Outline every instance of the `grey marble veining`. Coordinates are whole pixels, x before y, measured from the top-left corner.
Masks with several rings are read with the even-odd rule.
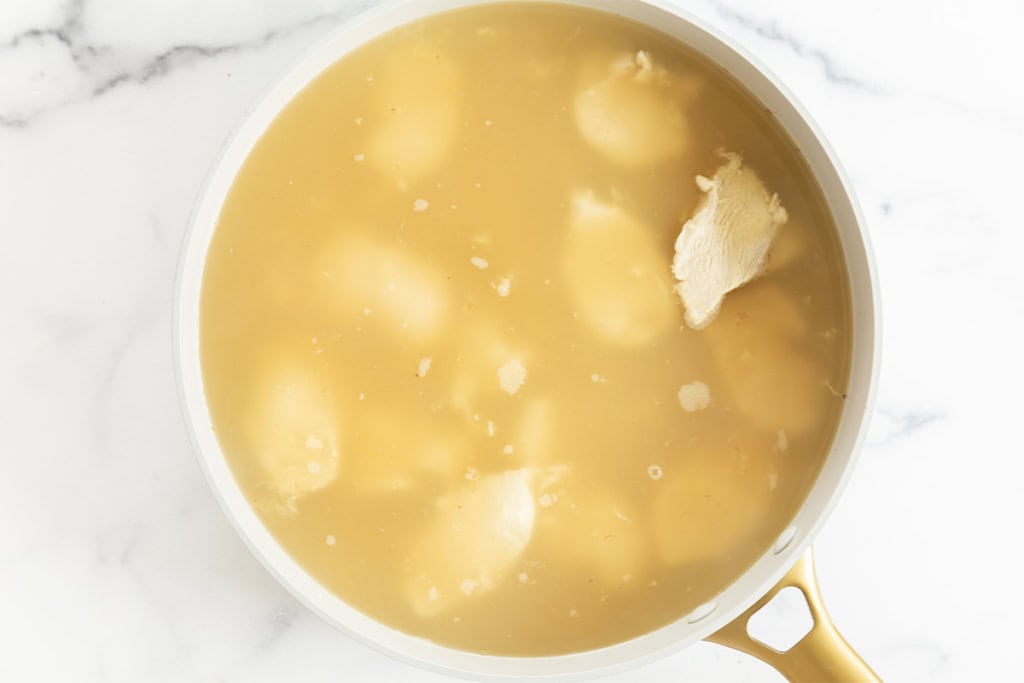
[[[59,108],[100,97],[124,85],[141,86],[167,75],[175,69],[191,65],[198,61],[235,53],[253,52],[294,35],[315,36],[374,3],[368,1],[343,3],[335,2],[336,7],[312,11],[281,23],[275,22],[265,30],[248,32],[233,40],[210,40],[169,44],[165,48],[156,43],[153,50],[133,54],[114,45],[93,39],[89,34],[87,0],[70,0],[61,10],[59,23],[50,26],[25,28],[0,43],[0,54],[7,52],[39,52],[34,58],[54,61],[69,61],[75,72],[69,83],[60,88],[54,88],[53,99],[42,104],[19,102],[15,95],[6,106],[0,109],[0,126],[21,127],[29,125],[37,118]],[[26,60],[27,68],[36,68],[37,64]]]
[[[312,0],[272,3],[249,0],[8,0],[0,5],[0,357],[0,643],[0,681],[282,681],[382,680],[420,682],[445,680],[393,662],[332,630],[293,600],[248,554],[211,497],[188,445],[174,392],[169,313],[179,246],[199,186],[230,128],[252,103],[313,41],[372,1]],[[830,609],[847,636],[886,679],[913,681],[1024,680],[1024,664],[1016,653],[1024,590],[1019,520],[1024,518],[1024,461],[1020,441],[1024,282],[1020,159],[1024,158],[1024,90],[1017,85],[1024,56],[1024,5],[996,0],[969,3],[696,0],[685,7],[756,54],[790,86],[825,131],[853,179],[873,239],[882,283],[884,357],[877,412],[857,472],[816,544],[819,573]],[[613,681],[778,681],[765,665],[722,648],[702,644]]]

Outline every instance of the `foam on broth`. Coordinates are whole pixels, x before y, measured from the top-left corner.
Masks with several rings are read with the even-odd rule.
[[[202,290],[201,351],[206,393],[219,441],[247,497],[282,546],[327,589],[386,624],[450,646],[489,654],[544,655],[586,650],[634,637],[677,619],[721,591],[767,550],[798,509],[827,456],[847,383],[851,326],[845,267],[821,193],[792,144],[769,114],[721,71],[665,35],[620,18],[580,8],[508,4],[461,10],[422,20],[370,42],[329,68],[290,103],[254,148],[227,197],[209,252]],[[729,295],[714,322],[699,332],[686,327],[670,271],[674,238],[699,199],[694,175],[714,173],[721,148],[740,153],[789,211],[763,276]],[[628,61],[652,64],[652,78],[621,82],[616,76]]]

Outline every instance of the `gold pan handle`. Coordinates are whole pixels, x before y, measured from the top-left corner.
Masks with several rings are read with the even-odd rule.
[[[817,583],[811,550],[809,548],[796,564],[769,592],[746,611],[717,632],[708,637],[708,641],[735,649],[756,657],[767,663],[793,683],[823,683],[827,682],[860,683],[882,683],[880,679],[846,641],[833,624],[824,606]],[[814,621],[812,629],[787,651],[778,651],[755,640],[748,634],[747,626],[750,619],[782,590],[791,586],[796,587],[803,593]]]

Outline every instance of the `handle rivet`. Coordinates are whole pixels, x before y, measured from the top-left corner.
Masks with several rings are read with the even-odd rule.
[[[796,525],[791,525],[780,534],[773,547],[773,553],[776,555],[780,554],[788,548],[797,535],[798,529]]]

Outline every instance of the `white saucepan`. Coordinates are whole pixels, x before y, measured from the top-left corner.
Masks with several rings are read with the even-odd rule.
[[[200,288],[207,253],[223,202],[237,173],[256,142],[287,103],[326,67],[369,40],[408,22],[443,11],[483,3],[472,0],[399,0],[358,16],[339,27],[301,61],[242,122],[223,151],[200,197],[184,247],[175,304],[175,346],[180,389],[193,443],[210,484],[223,509],[252,552],[278,580],[312,611],[351,636],[404,661],[469,678],[576,677],[634,667],[706,639],[736,647],[764,659],[794,680],[876,680],[868,667],[853,653],[831,625],[817,595],[809,553],[810,543],[830,512],[853,469],[872,404],[878,366],[878,290],[868,240],[849,185],[822,134],[787,89],[754,58],[725,37],[662,0],[559,0],[563,2],[617,14],[650,26],[685,43],[728,71],[777,118],[803,155],[821,187],[837,227],[846,262],[852,299],[853,335],[851,375],[844,409],[833,444],[818,479],[785,533],[770,551],[710,602],[670,624],[641,637],[593,651],[557,656],[533,657],[488,656],[452,649],[397,631],[366,616],[320,586],[274,539],[250,506],[230,470],[213,431],[200,368],[199,337]],[[745,621],[784,585],[796,585],[805,593],[816,625],[796,646],[782,654],[748,638]]]

